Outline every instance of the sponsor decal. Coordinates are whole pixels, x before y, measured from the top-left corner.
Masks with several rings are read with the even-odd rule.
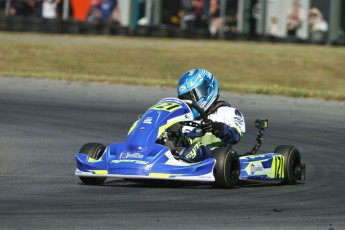
[[[201,109],[202,108],[206,105],[206,101],[203,101],[200,105]]]
[[[110,162],[114,164],[123,163],[132,163],[136,164],[145,165],[149,164],[149,162],[140,160],[135,160],[124,159],[120,160],[113,160]]]
[[[243,121],[241,120],[236,120],[235,123],[238,127],[242,127],[243,125]]]
[[[152,119],[154,118],[150,117],[147,117],[143,122],[143,123],[148,124],[152,124]]]
[[[207,179],[212,178],[212,176],[204,175],[200,175],[202,176],[198,176],[198,178],[203,179]]]
[[[194,82],[190,82],[190,87],[192,88],[194,86]]]
[[[252,164],[251,167],[251,174],[255,174],[257,172],[263,172],[264,170],[263,166],[261,165],[256,165]]]
[[[234,119],[236,124],[241,127],[242,125],[243,127],[244,122],[242,114],[237,110],[235,112],[236,117],[235,115]]]
[[[236,108],[235,112],[235,116],[236,115],[240,117],[242,117],[242,113],[238,110]]]
[[[172,102],[165,101],[161,103],[159,103],[149,109],[156,110],[161,110],[165,111],[172,112],[178,109],[182,108],[182,106],[181,106],[183,102],[179,101],[176,101],[179,99],[175,99],[177,100]],[[151,117],[151,121],[148,120],[147,122],[152,122],[153,119]]]
[[[243,122],[243,118],[241,117],[236,117],[238,116],[234,117],[234,118],[236,121]]]
[[[271,156],[273,154],[257,154],[259,155],[254,155],[244,156],[240,158],[247,159],[259,159],[257,158],[262,159],[266,159],[266,158]]]
[[[186,87],[184,85],[180,87],[179,90],[180,91],[185,91],[186,89]]]
[[[134,153],[122,152],[119,157],[119,159],[135,158],[140,159],[144,158],[144,155],[143,155],[139,153]]]
[[[183,104],[183,103],[180,99],[176,98],[167,98],[160,100],[157,104],[152,107],[154,108],[163,104],[164,105],[166,103],[170,103]]]

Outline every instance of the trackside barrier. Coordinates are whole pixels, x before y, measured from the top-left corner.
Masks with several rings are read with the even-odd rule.
[[[38,19],[36,18],[30,19],[18,17],[0,16],[0,31],[30,32],[39,33],[66,34],[90,34],[131,36],[154,37],[188,38],[193,39],[210,39],[210,35],[208,29],[192,29],[186,30],[176,27],[164,25],[154,26],[139,26],[134,30],[130,30],[130,28],[121,26],[115,22],[99,22],[97,23],[83,22],[72,20]],[[299,43],[309,43],[309,40],[297,39],[277,38],[258,35],[240,34],[228,32],[224,32],[223,40],[250,40],[259,41],[276,42]],[[345,37],[342,40],[332,41],[330,45],[345,45]]]

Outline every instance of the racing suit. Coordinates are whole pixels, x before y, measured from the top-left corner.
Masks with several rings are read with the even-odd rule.
[[[193,163],[201,161],[210,157],[213,149],[219,147],[223,147],[235,145],[241,138],[245,132],[245,123],[244,118],[242,114],[238,109],[231,107],[228,103],[221,101],[214,104],[207,113],[208,118],[220,128],[214,132],[207,132],[204,136],[195,138],[191,137],[196,132],[201,130],[191,126],[186,125],[182,126],[182,130],[183,137],[185,137],[184,141],[181,142],[186,148],[179,153],[180,158],[185,161]],[[197,123],[201,123],[201,121],[194,120]]]

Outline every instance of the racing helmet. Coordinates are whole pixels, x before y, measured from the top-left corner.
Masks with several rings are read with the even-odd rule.
[[[181,76],[178,82],[177,93],[179,99],[186,100],[191,100],[195,102],[206,112],[211,106],[217,100],[219,96],[219,88],[218,83],[214,75],[208,71],[203,69],[192,69]],[[194,117],[198,117],[199,113],[193,107],[192,110]]]

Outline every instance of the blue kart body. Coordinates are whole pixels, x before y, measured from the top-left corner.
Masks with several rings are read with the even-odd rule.
[[[97,177],[135,179],[157,179],[186,181],[205,182],[215,182],[214,169],[217,159],[209,158],[197,163],[188,163],[175,158],[170,149],[166,146],[161,144],[157,144],[157,139],[161,137],[167,129],[176,123],[190,121],[194,119],[190,106],[184,101],[174,98],[165,98],[147,110],[145,114],[131,127],[125,141],[108,145],[100,158],[98,159],[93,158],[84,153],[77,153],[75,157],[77,164],[75,175],[81,177]],[[239,157],[240,166],[239,179],[246,180],[264,182],[280,182],[284,180],[284,158],[281,154],[275,153],[266,153]]]

